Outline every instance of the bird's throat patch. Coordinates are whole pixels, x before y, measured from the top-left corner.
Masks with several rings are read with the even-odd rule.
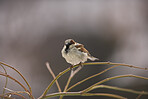
[[[68,53],[70,44],[67,44],[65,50],[66,53]]]

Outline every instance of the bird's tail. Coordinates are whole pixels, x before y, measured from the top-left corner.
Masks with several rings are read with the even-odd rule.
[[[90,59],[91,61],[100,60],[98,58],[91,56],[89,56],[88,59]]]

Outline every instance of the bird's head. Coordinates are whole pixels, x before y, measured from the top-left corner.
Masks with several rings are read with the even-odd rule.
[[[70,46],[76,43],[73,39],[67,39],[65,42],[65,46]]]
[[[65,42],[65,48],[66,54],[69,50],[69,49],[73,47],[76,43],[73,39],[67,39]]]

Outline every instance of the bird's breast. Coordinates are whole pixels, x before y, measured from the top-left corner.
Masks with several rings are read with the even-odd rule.
[[[62,53],[62,55],[68,63],[75,65],[81,63],[79,62],[83,62],[87,61],[87,54],[82,52],[78,51],[78,49],[73,48],[67,51],[69,52],[66,52],[66,51]]]

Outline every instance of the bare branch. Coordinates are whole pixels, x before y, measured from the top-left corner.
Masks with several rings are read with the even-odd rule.
[[[7,75],[7,72],[5,68],[1,63],[0,65],[3,69],[6,75]],[[6,77],[5,85],[4,88],[6,88],[8,83],[8,77]],[[3,95],[5,93],[5,89],[3,89]]]
[[[120,66],[121,65],[116,65],[111,67],[110,67],[98,73],[84,79],[80,81],[73,85],[68,89],[66,90],[68,91],[75,87],[76,86],[92,78],[100,75],[104,73],[113,68]]]
[[[67,96],[100,96],[111,97],[119,99],[128,99],[119,95],[114,94],[102,93],[89,93],[75,92],[62,92],[60,93],[47,94],[44,98],[49,98],[49,97],[62,96],[60,95]],[[43,99],[43,98],[39,98],[39,99]]]
[[[1,65],[6,66],[12,69],[20,75],[27,85],[30,91],[31,97],[32,95],[32,91],[31,87],[25,78],[18,70],[11,66],[2,62],[0,62]]]
[[[49,71],[55,80],[55,77],[56,79],[55,75],[52,70],[48,62],[46,62],[46,66]],[[61,89],[59,84],[57,80],[55,82],[59,91],[60,93],[61,91]]]
[[[130,89],[123,88],[111,86],[105,85],[98,85],[96,86],[95,86],[91,89],[93,90],[99,88],[104,88],[116,90],[121,91],[128,92],[136,94],[139,94],[148,95],[148,92],[141,91],[137,91]]]
[[[87,92],[92,90],[92,88],[100,84],[111,80],[114,79],[126,77],[132,77],[144,79],[148,80],[148,78],[146,77],[140,76],[129,74],[125,75],[114,76],[109,78],[107,78],[98,82],[87,88],[82,91],[83,92]]]

